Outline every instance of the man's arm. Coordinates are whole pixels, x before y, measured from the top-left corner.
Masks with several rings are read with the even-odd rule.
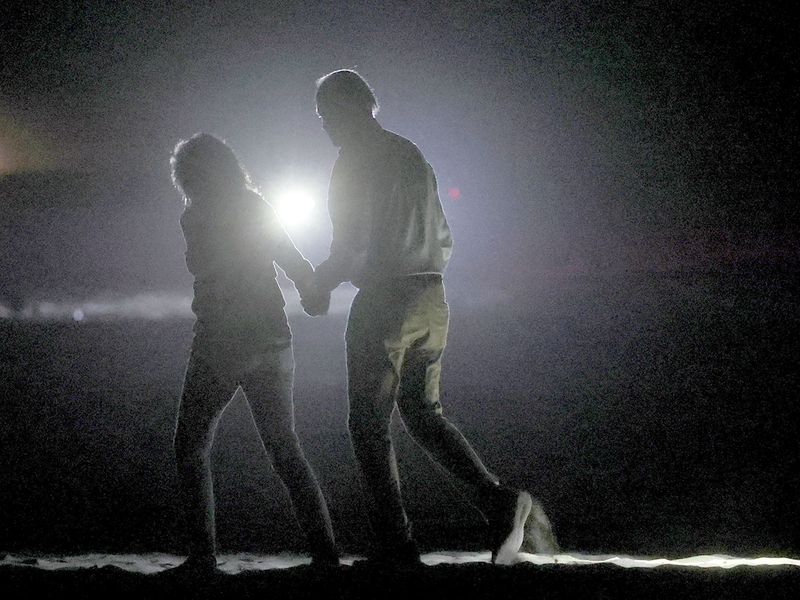
[[[317,287],[321,290],[329,292],[336,288],[343,282],[351,280],[354,274],[354,266],[360,262],[360,255],[352,250],[348,245],[338,245],[335,241],[331,245],[330,253],[328,258],[317,266],[315,280]]]
[[[334,290],[341,283],[351,280],[358,275],[365,263],[370,239],[372,223],[372,204],[370,196],[370,173],[361,168],[354,159],[349,160],[340,158],[335,165],[331,177],[328,202],[328,210],[332,228],[332,239],[328,258],[317,267],[316,280],[318,287],[324,291]]]

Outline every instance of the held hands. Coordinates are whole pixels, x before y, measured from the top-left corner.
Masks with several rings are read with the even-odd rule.
[[[298,288],[301,304],[304,310],[309,316],[314,317],[327,314],[330,306],[331,292],[320,289],[313,278],[309,283],[301,288]]]

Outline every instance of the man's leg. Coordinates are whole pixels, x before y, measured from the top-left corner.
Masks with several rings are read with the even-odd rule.
[[[441,282],[434,282],[420,287],[412,300],[401,334],[404,343],[408,344],[401,370],[401,381],[397,398],[397,404],[404,422],[410,434],[439,464],[471,488],[475,493],[474,501],[480,506],[483,500],[490,497],[496,492],[498,479],[490,473],[469,443],[457,428],[443,416],[440,395],[441,361],[446,342],[449,323],[449,310],[444,297],[444,289]]]
[[[532,500],[527,492],[513,489],[500,485],[496,477],[488,471],[472,447],[457,428],[443,416],[441,406],[430,390],[438,387],[439,360],[427,361],[426,354],[411,349],[403,369],[401,388],[398,398],[398,404],[406,427],[416,442],[444,468],[466,485],[471,492],[470,499],[485,517],[490,529],[490,537],[488,541],[494,562],[512,562],[523,541],[524,527],[532,506]]]
[[[473,501],[480,506],[483,499],[489,497],[496,491],[498,480],[485,466],[475,451],[456,426],[443,416],[437,393],[430,393],[431,388],[438,388],[438,382],[441,362],[426,352],[420,352],[412,349],[408,351],[401,378],[401,385],[397,401],[406,428],[415,441],[444,468],[470,487],[476,493]]]
[[[338,564],[338,554],[335,547],[332,527],[326,503],[312,469],[305,457],[294,427],[294,412],[292,394],[294,370],[292,346],[261,356],[262,362],[244,375],[242,384],[264,447],[282,481],[288,490],[296,515],[307,540],[312,559],[319,564]]]
[[[402,356],[388,356],[384,341],[389,314],[381,314],[381,303],[376,296],[361,291],[353,301],[346,333],[349,413],[348,425],[354,452],[363,476],[370,508],[370,518],[377,546],[375,554],[416,553],[411,540],[408,520],[402,503],[396,459],[390,433],[390,421],[395,402],[399,376],[394,364],[402,361]]]
[[[232,397],[231,385],[221,379],[206,361],[193,352],[188,363],[178,413],[174,442],[182,501],[189,534],[189,559],[213,567],[215,551],[215,528],[213,486],[210,468],[210,452],[216,428],[222,413]]]
[[[444,298],[444,289],[440,280],[421,285],[409,303],[401,337],[408,344],[401,372],[401,380],[397,403],[409,433],[439,464],[467,485],[473,491],[472,500],[484,515],[490,527],[490,544],[494,560],[508,562],[513,560],[523,540],[524,525],[533,504],[529,493],[499,485],[498,479],[488,471],[474,450],[457,428],[443,416],[439,395],[442,353],[446,344],[449,320],[449,311]]]

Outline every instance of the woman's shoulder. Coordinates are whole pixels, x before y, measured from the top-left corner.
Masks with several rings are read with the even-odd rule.
[[[240,215],[245,219],[261,221],[265,219],[271,221],[274,217],[274,212],[273,208],[266,198],[258,191],[249,188],[242,193],[241,200],[241,206]]]
[[[199,211],[191,205],[186,205],[180,216],[179,222],[184,232],[196,229],[202,220],[202,215],[199,215]]]
[[[258,190],[248,187],[243,190],[241,195],[242,199],[245,203],[251,203],[255,205],[266,202],[264,198]]]

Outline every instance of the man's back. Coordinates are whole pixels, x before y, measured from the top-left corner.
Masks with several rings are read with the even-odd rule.
[[[338,253],[350,255],[352,260],[351,281],[358,287],[377,284],[384,280],[416,274],[443,273],[452,251],[452,237],[438,195],[435,174],[417,147],[406,139],[376,125],[360,144],[342,149],[333,171],[330,188],[329,205],[333,228],[332,256]]]

